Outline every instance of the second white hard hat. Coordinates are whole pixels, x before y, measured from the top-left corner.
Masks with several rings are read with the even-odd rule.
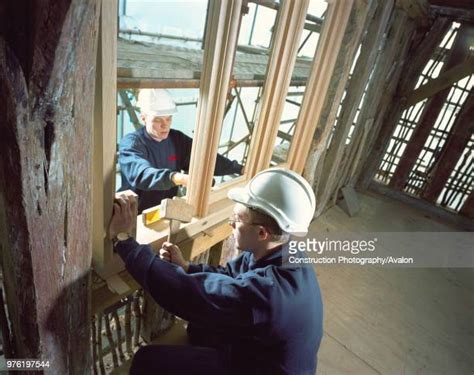
[[[153,116],[169,116],[177,113],[176,104],[167,90],[161,89],[144,89],[140,91],[138,98],[138,105],[142,114],[147,114]]]
[[[255,175],[244,188],[237,188],[231,189],[228,193],[228,197],[232,200],[248,207],[255,208],[265,213],[274,219],[283,231],[298,236],[303,236],[307,234],[310,223],[313,218],[316,206],[316,201],[314,193],[309,183],[301,176],[295,172],[284,168],[270,168]]]

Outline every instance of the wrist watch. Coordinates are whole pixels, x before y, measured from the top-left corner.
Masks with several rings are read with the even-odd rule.
[[[124,241],[130,238],[131,236],[126,232],[120,232],[113,238],[112,239],[113,247],[115,247],[116,246],[118,242]]]

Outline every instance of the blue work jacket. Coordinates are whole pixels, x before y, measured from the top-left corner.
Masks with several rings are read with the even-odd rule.
[[[232,374],[289,374],[293,375],[316,374],[317,354],[322,336],[322,301],[319,287],[314,270],[311,266],[282,265],[282,252],[288,250],[283,247],[256,262],[251,252],[246,251],[223,267],[191,264],[187,273],[180,267],[162,260],[152,250],[150,246],[138,244],[133,238],[117,243],[116,249],[124,261],[127,269],[143,288],[165,309],[182,318],[205,328],[212,335],[220,335],[229,344],[231,351],[231,364]]]
[[[162,199],[171,198],[177,195],[179,189],[171,180],[171,173],[189,169],[192,139],[180,131],[171,129],[167,139],[160,141],[156,141],[146,132],[147,128],[143,127],[125,136],[120,143],[119,150],[119,160],[122,183],[120,191],[131,189],[138,195],[138,211],[141,212],[145,209],[161,204]],[[239,163],[218,155],[216,160],[215,175],[240,174],[242,167]]]

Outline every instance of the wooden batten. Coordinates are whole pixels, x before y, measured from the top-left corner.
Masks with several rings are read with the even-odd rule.
[[[187,194],[188,203],[194,206],[196,215],[200,217],[207,215],[209,197],[215,165],[219,139],[223,122],[226,99],[232,72],[232,65],[238,38],[238,34],[242,4],[242,0],[235,0],[223,1],[211,0],[209,4],[203,68],[201,79],[200,94],[197,115],[197,125],[191,153],[190,176]]]
[[[260,105],[258,118],[250,147],[250,151],[247,166],[247,172],[250,177],[269,166],[286,98],[296,58],[297,51],[303,28],[309,2],[308,0],[288,0],[283,2],[279,10],[275,33],[264,87]]]
[[[407,108],[427,98],[432,96],[445,89],[450,87],[459,80],[474,73],[474,57],[470,57],[463,62],[445,71],[436,78],[431,80],[417,89],[407,98],[405,106]]]
[[[101,4],[101,14],[97,55],[97,69],[96,90],[94,112],[94,132],[92,201],[93,215],[92,226],[93,236],[92,240],[93,248],[93,266],[99,270],[110,265],[114,255],[111,242],[106,237],[108,222],[111,217],[115,192],[116,135],[116,103],[117,91],[116,87],[117,73],[116,56],[117,34],[117,2],[113,0],[104,0]]]
[[[295,128],[295,132],[288,156],[288,163],[290,168],[301,174],[305,166],[312,144],[317,125],[320,119],[323,106],[328,93],[330,82],[342,41],[352,7],[353,0],[331,2],[328,7],[327,17],[323,25],[321,35],[313,62],[313,65],[299,113]],[[322,151],[325,147],[320,140],[327,138],[330,126],[325,129],[317,133],[318,140],[315,140],[315,147]],[[317,169],[317,162],[313,164]]]

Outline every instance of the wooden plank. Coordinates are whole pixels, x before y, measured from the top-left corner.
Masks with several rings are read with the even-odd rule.
[[[402,112],[402,105],[400,102],[401,93],[412,91],[415,86],[418,78],[427,62],[443,38],[450,25],[450,20],[440,17],[436,19],[428,32],[424,29],[415,31],[415,35],[409,35],[413,41],[410,45],[407,39],[398,47],[398,51],[393,59],[397,61],[395,68],[397,71],[391,78],[390,82],[396,82],[395,88],[383,91],[381,95],[385,97],[383,105],[379,107],[378,112],[374,117],[374,129],[368,142],[369,153],[366,154],[365,160],[361,165],[357,185],[360,190],[366,190],[371,182],[379,166],[393,132]],[[385,63],[390,65],[390,59]],[[407,35],[406,27],[404,27],[405,31],[405,35]],[[413,24],[411,29],[413,34]]]
[[[346,351],[345,355],[339,355],[340,362],[335,363],[334,371],[328,371],[327,374],[370,374],[374,372],[378,374],[425,373],[468,373],[474,362],[471,353],[464,348],[472,346],[472,339],[462,327],[469,326],[472,313],[466,303],[472,293],[472,282],[460,282],[460,275],[464,273],[472,279],[473,274],[471,269],[462,270],[422,269],[328,266],[320,265],[317,269],[321,287],[330,297],[325,302],[325,320],[324,325],[326,338],[331,338],[337,341]],[[323,350],[324,337],[319,356],[322,364],[333,357],[339,353]],[[347,360],[353,357],[358,359],[362,364],[351,363],[352,367],[348,367]],[[363,364],[367,366],[368,370],[354,371]],[[364,227],[359,225],[357,231],[364,231]],[[378,220],[384,221],[383,215],[379,215]],[[349,287],[354,293],[346,293]],[[441,298],[445,303],[439,304]],[[405,225],[409,225],[405,218]]]
[[[440,154],[435,163],[435,166],[427,180],[428,182],[422,194],[422,198],[431,201],[435,201],[446,184],[459,159],[462,155],[474,131],[474,96],[472,91],[468,96],[456,118],[456,119],[450,131],[449,137],[444,144]]]
[[[310,150],[312,145],[314,134],[316,141],[314,147],[322,149],[324,148],[320,139],[327,139],[328,127],[315,134],[316,128],[320,120],[322,109],[327,96],[331,78],[341,46],[342,41],[352,7],[353,0],[329,2],[327,13],[327,17],[324,23],[313,62],[311,72],[302,102],[295,128],[293,139],[288,156],[288,162],[291,169],[302,174]],[[314,166],[318,164],[316,159]]]
[[[97,71],[94,112],[93,143],[93,169],[92,192],[92,225],[93,265],[98,269],[105,267],[107,263],[111,261],[113,254],[112,246],[106,235],[108,223],[112,213],[115,188],[116,128],[116,106],[117,94],[116,73],[117,67],[116,63],[117,25],[117,2],[113,0],[106,0],[101,3],[101,15],[97,59]]]
[[[425,84],[414,91],[412,93],[406,100],[405,109],[423,100],[436,94],[444,89],[452,86],[452,85],[465,77],[474,73],[474,57],[470,57],[465,61],[440,74],[437,78],[430,80]]]
[[[260,171],[268,168],[271,159],[290,82],[302,33],[309,2],[308,0],[289,0],[282,3],[279,10],[269,63],[264,87],[259,109],[259,113],[251,143],[246,170],[248,176],[252,177]]]
[[[366,151],[366,147],[368,133],[373,124],[373,119],[369,119],[364,123],[360,132],[359,131],[360,136],[354,141],[354,145],[350,150],[355,152],[348,158],[351,162],[348,165],[348,175],[346,180],[341,180],[341,187],[344,183],[348,183],[349,186],[355,186],[355,180],[356,172],[361,162],[363,152]]]
[[[144,88],[175,87],[168,85],[173,84],[186,85],[186,87],[198,87],[203,67],[203,58],[204,54],[202,50],[151,43],[139,43],[118,38],[118,63],[117,71],[119,88],[136,87]],[[246,53],[237,53],[235,57],[232,74],[239,87],[244,84],[262,85],[269,59],[269,55],[258,55]],[[292,81],[295,85],[299,81],[306,81],[311,67],[311,60],[305,57],[299,57],[296,61],[292,74]]]
[[[223,121],[228,89],[231,78],[233,60],[237,43],[240,17],[242,6],[242,0],[226,1],[211,0],[209,4],[206,39],[197,116],[197,126],[192,148],[187,195],[188,203],[195,207],[196,213],[200,218],[208,213],[208,203],[216,161],[217,150]]]
[[[362,358],[361,358],[349,349],[344,342],[340,342],[332,336],[332,332],[329,332],[326,328],[323,338],[320,349],[318,352],[318,374],[353,374],[376,375],[380,375],[380,372],[373,368]],[[330,301],[334,301],[332,297]]]
[[[181,79],[167,79],[139,78],[126,78],[118,77],[117,89],[134,88],[150,89],[153,88],[200,88],[200,79],[191,79],[187,80]]]
[[[178,233],[176,241],[178,244],[187,240],[193,237],[201,232],[206,231],[212,226],[226,222],[231,215],[234,203],[227,199],[213,203],[210,207],[210,211],[208,215],[202,218],[193,218],[192,223],[183,224]],[[141,219],[137,221],[137,242],[145,244],[149,244],[153,246],[157,246],[164,242],[167,237],[168,231],[168,220],[161,220],[146,227]]]
[[[209,204],[211,204],[227,199],[227,194],[229,190],[233,188],[244,187],[247,182],[245,176],[240,176],[236,178],[218,185],[212,188],[209,200]]]
[[[351,173],[350,181],[346,182],[352,186],[355,186],[360,177],[366,175],[365,164],[369,161],[375,163],[374,161],[368,158],[369,153],[374,145],[375,140],[378,133],[385,125],[384,117],[388,108],[393,111],[392,104],[394,101],[394,96],[398,83],[400,79],[404,80],[406,74],[410,74],[410,72],[403,69],[404,62],[409,45],[408,44],[409,38],[413,38],[413,23],[406,25],[404,13],[394,12],[389,28],[386,33],[381,51],[378,57],[373,76],[368,85],[364,104],[359,115],[358,122],[365,124],[364,128],[357,127],[354,131],[352,144],[353,143],[349,160],[352,160],[352,156],[355,152],[354,147],[364,150],[358,152],[358,158]],[[341,181],[340,187],[344,185],[345,181]],[[424,50],[425,45],[421,45],[420,49]],[[414,64],[419,66],[422,64],[414,62]],[[415,54],[415,59],[420,57]],[[445,27],[449,27],[447,21]]]
[[[332,195],[337,193],[337,187],[338,177],[342,170],[341,165],[346,147],[346,141],[365,90],[369,76],[375,63],[387,24],[393,8],[393,2],[383,2],[376,10],[373,22],[372,15],[367,14],[374,8],[363,8],[356,11],[361,14],[353,21],[355,30],[348,28],[347,32],[351,36],[343,50],[345,70],[339,82],[342,86],[339,91],[346,89],[346,94],[335,130],[332,136],[331,143],[326,155],[321,175],[317,175],[314,179],[324,182],[317,192],[318,207],[316,215],[321,213]],[[360,40],[367,18],[366,36],[362,43],[360,55],[348,84],[346,84],[353,61],[356,50],[361,42]],[[342,97],[335,97],[330,104],[334,107],[332,111],[333,115],[326,120],[329,126],[334,124],[337,109]],[[359,122],[356,126],[363,126],[364,124]]]
[[[450,89],[448,88],[439,92],[430,99],[423,109],[422,115],[412,136],[408,143],[391,180],[389,185],[395,189],[400,190],[404,188],[408,177],[439,115],[448,96]],[[469,56],[469,48],[471,35],[474,36],[474,27],[470,27],[461,25],[453,45],[451,52],[447,61],[443,66],[443,72],[445,72],[458,64]]]
[[[90,343],[90,285],[89,272],[92,255],[91,236],[91,205],[92,123],[96,44],[100,9],[94,0],[80,2],[43,1],[39,7],[14,2],[2,7],[0,14],[0,25],[8,25],[8,30],[0,39],[0,120],[2,156],[0,160],[0,195],[2,235],[0,241],[2,261],[2,281],[5,286],[15,357],[48,360],[51,366],[47,371],[62,374],[76,373],[81,374],[90,373],[92,366]]]
[[[423,28],[417,29],[415,34],[409,47],[409,58],[410,62],[400,80],[400,95],[406,97],[409,92],[413,91],[414,87],[416,86],[417,80],[430,58],[438,49],[446,33],[451,26],[451,19],[444,17],[437,17],[434,21],[429,29]]]

